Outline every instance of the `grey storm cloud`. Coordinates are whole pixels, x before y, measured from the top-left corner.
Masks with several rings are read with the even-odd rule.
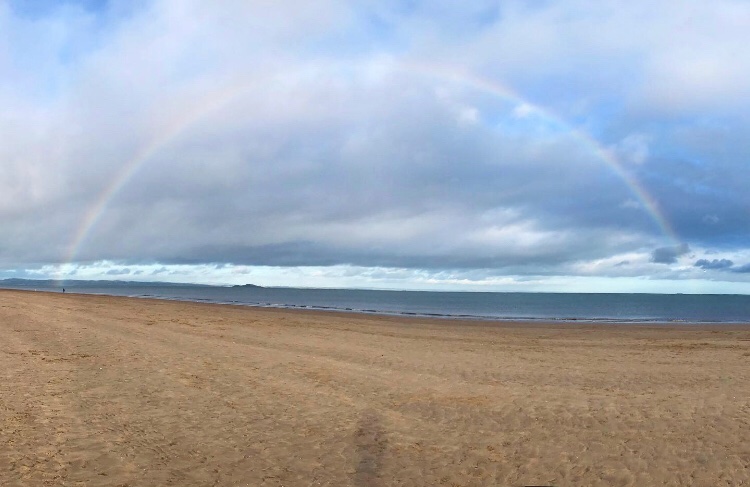
[[[289,266],[342,264],[420,269],[487,269],[518,274],[590,273],[657,276],[691,249],[725,248],[728,254],[717,260],[698,259],[693,270],[729,268],[747,248],[750,175],[746,171],[750,58],[726,54],[749,40],[747,31],[726,20],[737,10],[750,14],[750,8],[731,2],[629,2],[612,9],[595,2],[527,3],[378,2],[366,4],[334,0],[269,4],[153,1],[126,7],[120,2],[74,2],[31,10],[0,2],[0,165],[0,265],[4,268],[74,262],[230,264]],[[686,21],[695,28],[683,36]]]
[[[682,244],[677,246],[661,247],[653,250],[651,256],[651,262],[662,264],[671,264],[676,262],[678,257],[687,254],[690,250],[688,244]]]
[[[734,262],[728,259],[714,259],[710,260],[704,259],[700,259],[695,262],[694,266],[706,269],[727,269],[732,267]]]

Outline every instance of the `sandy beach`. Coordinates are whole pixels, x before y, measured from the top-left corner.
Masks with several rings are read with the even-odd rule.
[[[0,290],[0,485],[140,486],[163,485],[279,486],[500,485],[747,485],[750,481],[750,326],[648,326],[463,322],[269,309],[111,297]]]

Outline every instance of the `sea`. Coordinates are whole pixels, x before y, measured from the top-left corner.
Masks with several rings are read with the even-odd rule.
[[[233,287],[143,283],[121,283],[88,281],[60,283],[49,281],[0,280],[0,287],[44,291],[61,292],[64,285],[67,292],[110,295],[277,308],[320,310],[354,313],[432,317],[450,319],[584,322],[638,323],[750,323],[750,295],[577,293],[473,292],[394,291],[386,290],[320,289],[244,286]]]

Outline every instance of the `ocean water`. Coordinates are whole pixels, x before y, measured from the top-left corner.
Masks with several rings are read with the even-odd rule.
[[[348,312],[478,319],[585,321],[620,322],[750,323],[750,295],[693,295],[625,294],[542,293],[431,292],[401,291],[280,288],[190,286],[176,285],[79,285],[67,283],[67,292],[115,295],[271,307],[328,310]],[[8,286],[0,283],[1,287],[22,287],[29,290],[30,285]],[[39,290],[60,289],[40,285]]]

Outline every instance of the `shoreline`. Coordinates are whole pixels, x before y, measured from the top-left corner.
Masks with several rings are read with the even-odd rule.
[[[398,319],[423,319],[444,321],[454,323],[516,324],[521,325],[551,325],[555,324],[574,325],[613,326],[656,326],[663,327],[674,326],[678,327],[683,326],[695,327],[706,326],[735,326],[739,327],[750,326],[750,321],[710,321],[617,319],[603,318],[551,318],[547,317],[537,318],[489,317],[474,315],[458,315],[431,313],[401,312],[382,311],[369,309],[355,309],[308,305],[247,303],[214,301],[207,299],[196,299],[150,295],[131,295],[100,293],[78,293],[74,291],[62,292],[47,290],[8,288],[0,288],[0,292],[25,292],[82,296],[100,296],[116,298],[137,299],[191,303],[222,306],[235,306],[254,309],[294,311],[318,313],[350,314],[357,316],[390,317]]]

